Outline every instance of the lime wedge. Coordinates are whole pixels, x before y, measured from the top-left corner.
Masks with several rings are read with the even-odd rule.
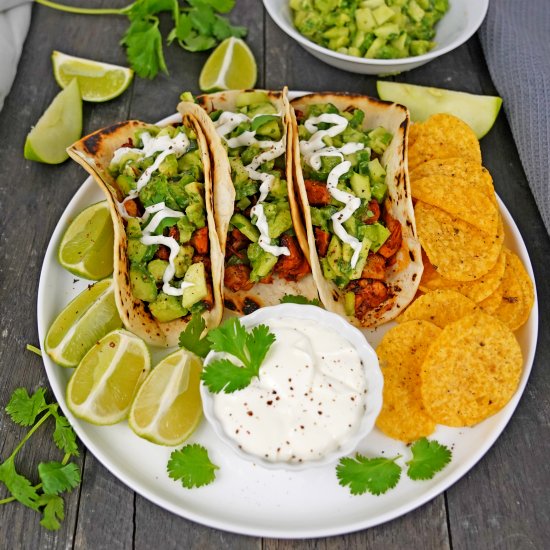
[[[24,147],[24,155],[26,159],[51,164],[59,164],[68,158],[66,148],[81,137],[82,129],[82,102],[77,81],[73,80],[68,86],[57,95],[34,127],[27,136]]]
[[[74,415],[97,425],[110,425],[118,422],[126,417],[137,391],[150,369],[150,354],[144,342],[136,336],[124,330],[117,330],[108,334],[95,344],[84,357],[70,379],[66,395],[68,407]]]
[[[252,52],[243,40],[234,37],[230,37],[221,42],[211,54],[200,72],[199,85],[200,89],[206,92],[210,91],[236,89],[248,89],[254,87],[257,77],[257,66]]]
[[[52,324],[45,339],[45,350],[52,359],[58,364],[65,367],[75,367],[94,344],[107,333],[122,326],[122,322],[119,316],[115,301],[113,283],[112,279],[105,279],[86,289],[64,308]]]
[[[58,252],[58,260],[63,267],[75,275],[92,280],[99,280],[111,275],[113,270],[114,236],[113,225],[108,203],[104,201],[88,207],[79,214],[71,223],[65,232],[61,241]]]
[[[199,389],[202,364],[199,358],[183,349],[181,349],[164,358],[151,372],[139,390],[130,410],[129,421],[129,426],[136,434],[157,444],[174,446],[180,444],[192,434],[202,418],[202,404]]]
[[[73,79],[77,79],[79,85],[82,99],[91,102],[103,102],[117,97],[127,89],[133,78],[134,71],[129,68],[68,55],[55,50],[52,54],[52,61],[55,79],[61,88],[66,88]]]
[[[502,104],[502,98],[495,96],[478,95],[444,89],[393,82],[383,81],[377,81],[377,88],[378,94],[381,99],[405,105],[410,111],[411,120],[415,122],[423,122],[432,115],[438,113],[444,113],[451,114],[461,119],[469,125],[475,133],[478,139],[482,138],[492,127],[496,119]]]

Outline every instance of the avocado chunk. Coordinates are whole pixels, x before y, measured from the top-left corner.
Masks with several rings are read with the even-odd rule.
[[[190,286],[183,289],[183,293],[181,299],[181,306],[188,309],[208,295],[204,263],[198,262],[190,266],[185,274],[184,281],[186,283],[192,283],[193,286]]]
[[[371,241],[366,235],[362,241],[360,250],[358,260],[355,266],[351,268],[350,278],[352,280],[361,278],[362,272],[364,268],[367,261],[369,250],[371,245]]]
[[[147,264],[147,268],[149,272],[154,279],[157,283],[161,283],[163,281],[163,277],[167,267],[168,267],[169,263],[168,261],[156,258],[158,259],[154,259]]]
[[[130,280],[133,296],[138,299],[148,302],[153,302],[157,297],[157,289],[156,282],[150,273],[145,269],[137,265],[132,265],[130,269]]]
[[[179,232],[179,243],[182,244],[189,242],[196,227],[189,221],[187,217],[183,217],[179,218],[176,225]]]
[[[280,140],[282,135],[281,130],[277,121],[272,119],[266,122],[262,125],[257,128],[256,133],[259,136],[263,136],[268,137],[274,140]],[[262,118],[261,116],[257,118]]]
[[[182,317],[188,314],[188,310],[181,305],[179,297],[168,295],[160,291],[156,300],[156,301],[149,303],[149,308],[152,314],[161,322],[168,322]]]
[[[140,223],[138,219],[134,218],[128,218],[126,228],[126,233],[129,238],[137,238],[137,239],[141,238],[142,234]]]
[[[355,294],[352,292],[346,292],[344,296],[344,308],[346,315],[353,316],[355,315]]]
[[[231,218],[230,223],[242,233],[250,240],[253,242],[257,242],[260,234],[258,230],[247,217],[239,213],[235,213]]]
[[[189,245],[185,246],[180,246],[178,253],[174,260],[175,272],[175,276],[179,278],[183,277],[186,273],[191,265],[194,252],[194,248]]]
[[[350,182],[351,187],[356,196],[367,201],[371,200],[371,193],[370,180],[368,176],[359,174],[354,172],[351,177]]]
[[[185,213],[191,223],[195,225],[196,228],[200,229],[206,225],[206,220],[205,213],[204,209],[202,205],[198,203],[193,203],[186,208]]]
[[[277,238],[283,233],[293,227],[289,203],[285,201],[284,202],[272,203],[264,203],[264,211],[268,226],[269,237],[273,239]]]
[[[146,245],[141,242],[138,238],[128,238],[127,254],[130,262],[138,264],[145,263],[152,259],[158,247],[157,245]]]
[[[178,161],[175,154],[168,154],[165,158],[161,163],[158,168],[159,172],[167,177],[173,177],[177,175],[178,171]]]
[[[247,248],[247,255],[252,267],[252,270],[249,277],[251,281],[256,282],[269,274],[277,262],[278,258],[277,257],[261,248],[259,244],[253,243]]]
[[[239,94],[236,99],[236,107],[240,108],[248,106],[259,103],[269,103],[269,99],[268,95],[264,92],[258,91],[250,91],[248,92],[243,92]]]
[[[377,252],[378,250],[384,243],[390,235],[390,231],[384,226],[378,222],[370,225],[365,225],[361,226],[359,233],[363,239],[367,238],[371,243],[370,248],[373,252]]]

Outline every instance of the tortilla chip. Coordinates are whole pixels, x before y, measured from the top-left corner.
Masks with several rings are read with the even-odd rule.
[[[465,221],[454,217],[440,209],[419,201],[415,207],[416,222],[419,239],[423,248],[432,264],[443,277],[459,281],[471,281],[481,277],[494,267],[500,253],[503,239],[499,231],[495,234],[491,234],[481,231]]]
[[[435,423],[426,412],[422,403],[420,388],[420,374],[421,366],[432,342],[440,334],[441,330],[431,323],[424,321],[409,321],[393,328],[386,333],[376,351],[378,355],[384,379],[383,400],[382,410],[376,422],[378,428],[388,436],[408,443],[431,434],[435,428]]]
[[[470,159],[457,157],[457,158],[434,159],[426,162],[420,165],[410,172],[411,183],[414,184],[415,181],[425,177],[438,176],[443,176],[457,180],[461,180],[467,182],[471,188],[483,190],[491,199],[494,204],[497,204],[492,177],[487,169],[482,166],[477,162]]]
[[[479,143],[474,133],[468,125],[458,118],[448,114],[436,114],[427,119],[424,123],[418,124],[419,128],[415,130],[416,136],[414,142],[410,145],[408,155],[408,167],[412,170],[421,164],[434,159],[441,159],[458,157],[469,159],[481,165],[481,155]]]
[[[502,281],[494,300],[499,299],[491,313],[502,321],[512,330],[517,330],[528,320],[534,301],[534,287],[530,277],[518,256],[509,250],[505,248],[506,267]],[[487,310],[488,305],[484,304]]]
[[[493,200],[487,196],[485,190],[473,187],[466,180],[437,175],[416,179],[411,185],[411,189],[413,198],[438,207],[450,214],[467,222],[479,229],[488,233],[496,232],[498,221],[498,210]]]
[[[453,290],[437,290],[423,295],[414,301],[403,314],[399,316],[396,320],[401,323],[413,320],[421,320],[428,321],[441,328],[461,318],[474,312],[477,304],[465,296]]]
[[[502,300],[502,291],[499,284],[499,287],[492,293],[478,304],[480,308],[488,314],[493,315],[498,308]]]
[[[517,389],[522,370],[523,360],[520,346],[514,335],[506,325],[494,317],[479,311],[446,326],[430,348],[421,369],[421,393],[424,406],[436,423],[457,427],[474,425],[502,409],[509,401]]]
[[[495,265],[485,274],[479,278],[472,281],[460,282],[444,278],[436,271],[424,252],[423,257],[424,269],[420,284],[420,289],[425,293],[436,290],[454,290],[460,293],[478,303],[486,299],[494,293],[500,285],[503,277],[506,263],[506,258],[502,250]]]

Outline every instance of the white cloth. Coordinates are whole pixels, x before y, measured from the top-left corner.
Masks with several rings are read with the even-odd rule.
[[[31,15],[32,0],[0,0],[0,110],[3,108],[4,101],[10,90],[15,76],[22,49],[29,27]]]

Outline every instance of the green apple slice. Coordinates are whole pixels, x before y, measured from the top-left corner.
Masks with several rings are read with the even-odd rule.
[[[379,97],[384,100],[402,104],[409,108],[412,122],[422,122],[432,115],[438,113],[446,113],[451,114],[461,119],[469,125],[475,133],[478,139],[482,138],[492,127],[496,119],[502,104],[502,99],[497,96],[478,95],[438,88],[386,81],[377,81],[377,89]]]
[[[69,85],[57,95],[27,136],[24,148],[25,159],[51,164],[59,164],[68,158],[66,148],[80,138],[82,133],[82,101],[77,80],[73,79]]]

